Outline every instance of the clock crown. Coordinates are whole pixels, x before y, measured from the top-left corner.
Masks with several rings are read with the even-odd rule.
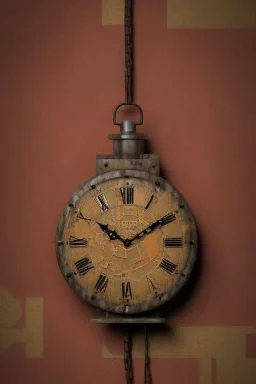
[[[139,159],[145,152],[145,142],[147,139],[147,135],[140,133],[136,132],[136,125],[142,125],[143,121],[143,112],[140,106],[136,104],[132,103],[133,104],[120,103],[115,109],[113,113],[113,123],[120,126],[120,133],[116,134],[110,134],[108,137],[113,140],[113,155],[125,159]],[[125,120],[118,123],[116,120],[116,115],[118,108],[124,105],[133,105],[139,109],[140,115],[140,122],[135,122],[131,120]]]

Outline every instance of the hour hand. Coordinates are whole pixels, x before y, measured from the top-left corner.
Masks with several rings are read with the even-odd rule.
[[[108,226],[108,225],[100,223],[97,222],[98,226],[99,225],[103,232],[104,232],[109,236],[110,240],[117,240],[115,239],[121,240],[124,244],[124,239],[118,235],[116,231],[114,230],[109,229]]]

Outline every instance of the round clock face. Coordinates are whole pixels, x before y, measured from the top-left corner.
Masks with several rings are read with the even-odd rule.
[[[178,192],[162,178],[140,171],[115,171],[106,173],[88,181],[74,193],[61,218],[57,232],[57,250],[59,265],[64,276],[74,291],[87,301],[97,307],[110,312],[129,314],[143,312],[157,307],[165,302],[175,295],[184,284],[190,273],[195,259],[197,244],[197,236],[195,223],[186,203]]]

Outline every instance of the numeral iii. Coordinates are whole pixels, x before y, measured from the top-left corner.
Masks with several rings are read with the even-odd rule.
[[[182,238],[165,238],[164,241],[164,246],[167,248],[178,248],[182,247]]]

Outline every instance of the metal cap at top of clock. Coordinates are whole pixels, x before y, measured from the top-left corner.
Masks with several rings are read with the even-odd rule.
[[[108,135],[108,138],[113,140],[113,154],[121,158],[133,159],[137,159],[144,154],[145,145],[145,141],[149,137],[145,134],[136,132],[136,125],[142,125],[143,121],[143,113],[141,107],[133,103],[128,105],[134,105],[139,109],[140,113],[140,122],[135,122],[131,120],[125,120],[117,124],[116,117],[116,113],[120,106],[127,105],[126,103],[120,103],[115,109],[113,115],[113,123],[120,126],[120,133]]]

